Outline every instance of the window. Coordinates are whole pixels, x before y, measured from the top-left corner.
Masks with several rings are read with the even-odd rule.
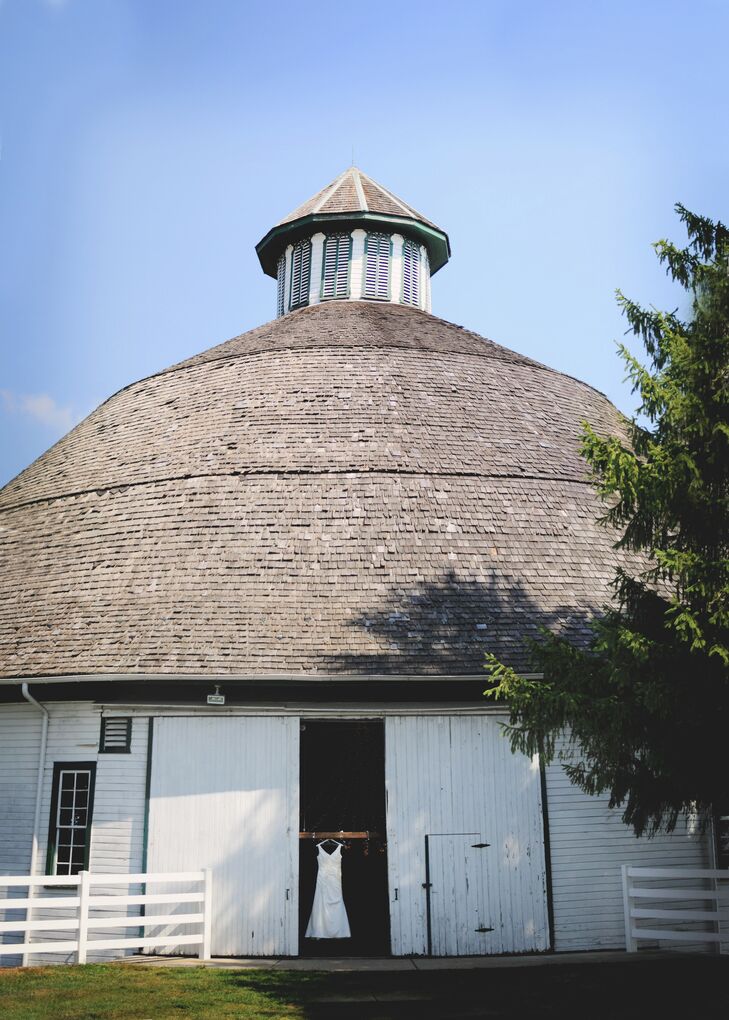
[[[46,873],[54,875],[76,875],[88,866],[96,764],[92,762],[54,764]]]
[[[366,238],[365,251],[365,263],[363,296],[367,298],[389,300],[390,294],[390,271],[391,239],[389,235],[377,233],[368,233]]]
[[[277,269],[277,316],[280,317],[284,314],[285,280],[285,270],[286,262],[285,253],[278,258]]]
[[[291,264],[291,275],[290,308],[294,309],[308,304],[310,279],[311,242],[307,239],[297,243],[293,248]]]
[[[402,297],[403,303],[419,306],[420,302],[419,285],[420,253],[420,246],[415,242],[406,238],[403,244],[403,290]]]
[[[130,753],[131,747],[132,719],[127,717],[104,717],[101,721],[101,731],[99,749],[100,753]]]
[[[349,281],[349,267],[352,243],[350,234],[336,234],[325,237],[321,296],[322,300],[336,298],[344,298],[348,297]]]

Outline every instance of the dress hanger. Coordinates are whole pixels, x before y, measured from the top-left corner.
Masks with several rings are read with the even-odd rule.
[[[317,844],[317,846],[324,846],[325,844],[332,843],[336,846],[342,846],[342,843],[330,837],[328,837]]]

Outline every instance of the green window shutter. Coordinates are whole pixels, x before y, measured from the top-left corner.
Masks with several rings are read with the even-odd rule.
[[[321,295],[322,300],[337,298],[347,298],[349,290],[349,268],[352,243],[350,234],[338,234],[325,237]]]
[[[285,280],[285,267],[286,263],[285,254],[283,254],[278,258],[277,269],[277,316],[280,317],[284,314]]]
[[[311,253],[311,242],[307,239],[296,244],[292,253],[291,286],[291,293],[290,308],[294,309],[308,304],[309,294]]]
[[[366,240],[365,255],[364,290],[363,296],[367,298],[389,300],[390,294],[390,271],[391,239],[388,234],[368,233]]]
[[[403,286],[402,297],[403,303],[418,306],[420,298],[419,291],[419,276],[420,246],[415,242],[406,238],[403,244],[402,260],[403,264]]]

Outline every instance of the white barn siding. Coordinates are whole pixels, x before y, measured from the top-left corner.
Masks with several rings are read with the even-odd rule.
[[[41,713],[29,704],[25,703],[0,706],[0,874],[26,874],[30,866],[39,748],[41,736]],[[23,897],[26,891],[4,887],[0,877],[0,898]],[[24,919],[24,912],[0,911],[0,920],[5,921]],[[20,957],[0,956],[0,966],[16,966],[21,963]],[[0,939],[3,944],[11,944],[23,940],[20,934],[4,934]]]
[[[298,950],[298,910],[299,718],[270,716],[216,718],[168,717],[155,719],[149,825],[149,870],[153,872],[213,869],[213,955],[258,956],[295,955]]]
[[[431,875],[432,948],[434,955],[492,954],[547,949],[549,944],[539,765],[522,755],[512,755],[497,718],[490,716],[442,716],[428,717],[391,717],[386,720],[386,768],[388,856],[392,951],[396,955],[427,953],[427,903],[423,883],[425,879],[425,835],[430,835]],[[478,841],[491,844],[484,850],[471,849]],[[474,931],[481,926],[495,929],[485,934]],[[455,834],[478,834],[466,839]]]
[[[97,765],[89,867],[91,872],[124,873],[141,871],[143,862],[147,733],[147,719],[135,718],[132,728],[131,754],[98,754],[102,707],[89,702],[45,703],[49,713],[48,738],[41,803],[38,856],[36,874],[45,874],[54,763],[59,762],[95,761]],[[24,862],[20,863],[15,873],[22,873],[28,870],[35,794],[36,765],[39,746],[41,714],[30,706],[3,706],[0,712],[4,725],[12,725],[14,715],[21,711],[28,738],[32,740],[22,758],[28,778],[29,804],[21,813],[22,824],[27,827],[28,851]],[[63,962],[71,959],[70,954],[33,954],[30,963]],[[35,941],[60,941],[69,938],[66,932],[39,931],[33,933]],[[121,954],[113,951],[89,952],[89,962],[112,958]],[[46,916],[74,916],[71,911],[57,910],[44,912],[36,910],[33,916],[37,919]],[[119,937],[119,929],[108,930],[94,928],[91,937]],[[126,886],[103,887],[96,886],[93,892],[126,894]],[[40,888],[36,895],[45,897],[70,895],[67,891]],[[120,908],[120,913],[137,914],[138,907]],[[32,729],[32,714],[37,718],[37,736]],[[10,871],[3,856],[2,870]],[[104,714],[118,715],[123,713],[112,710]]]
[[[622,823],[620,810],[609,810],[607,797],[590,797],[571,784],[559,762],[554,762],[545,769],[548,808],[555,946],[556,951],[570,951],[625,948],[625,935],[620,867],[623,863],[648,867],[712,867],[709,833],[703,834],[680,821],[674,833],[638,839],[630,828]]]

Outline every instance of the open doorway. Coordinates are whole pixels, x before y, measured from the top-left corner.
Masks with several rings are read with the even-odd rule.
[[[305,720],[301,721],[300,802],[300,954],[306,956],[388,955],[390,949],[385,808],[384,729],[383,720]],[[325,939],[304,938],[311,913],[317,877],[317,845],[320,833],[346,833],[337,837],[342,844],[342,892],[351,931],[351,938]]]

